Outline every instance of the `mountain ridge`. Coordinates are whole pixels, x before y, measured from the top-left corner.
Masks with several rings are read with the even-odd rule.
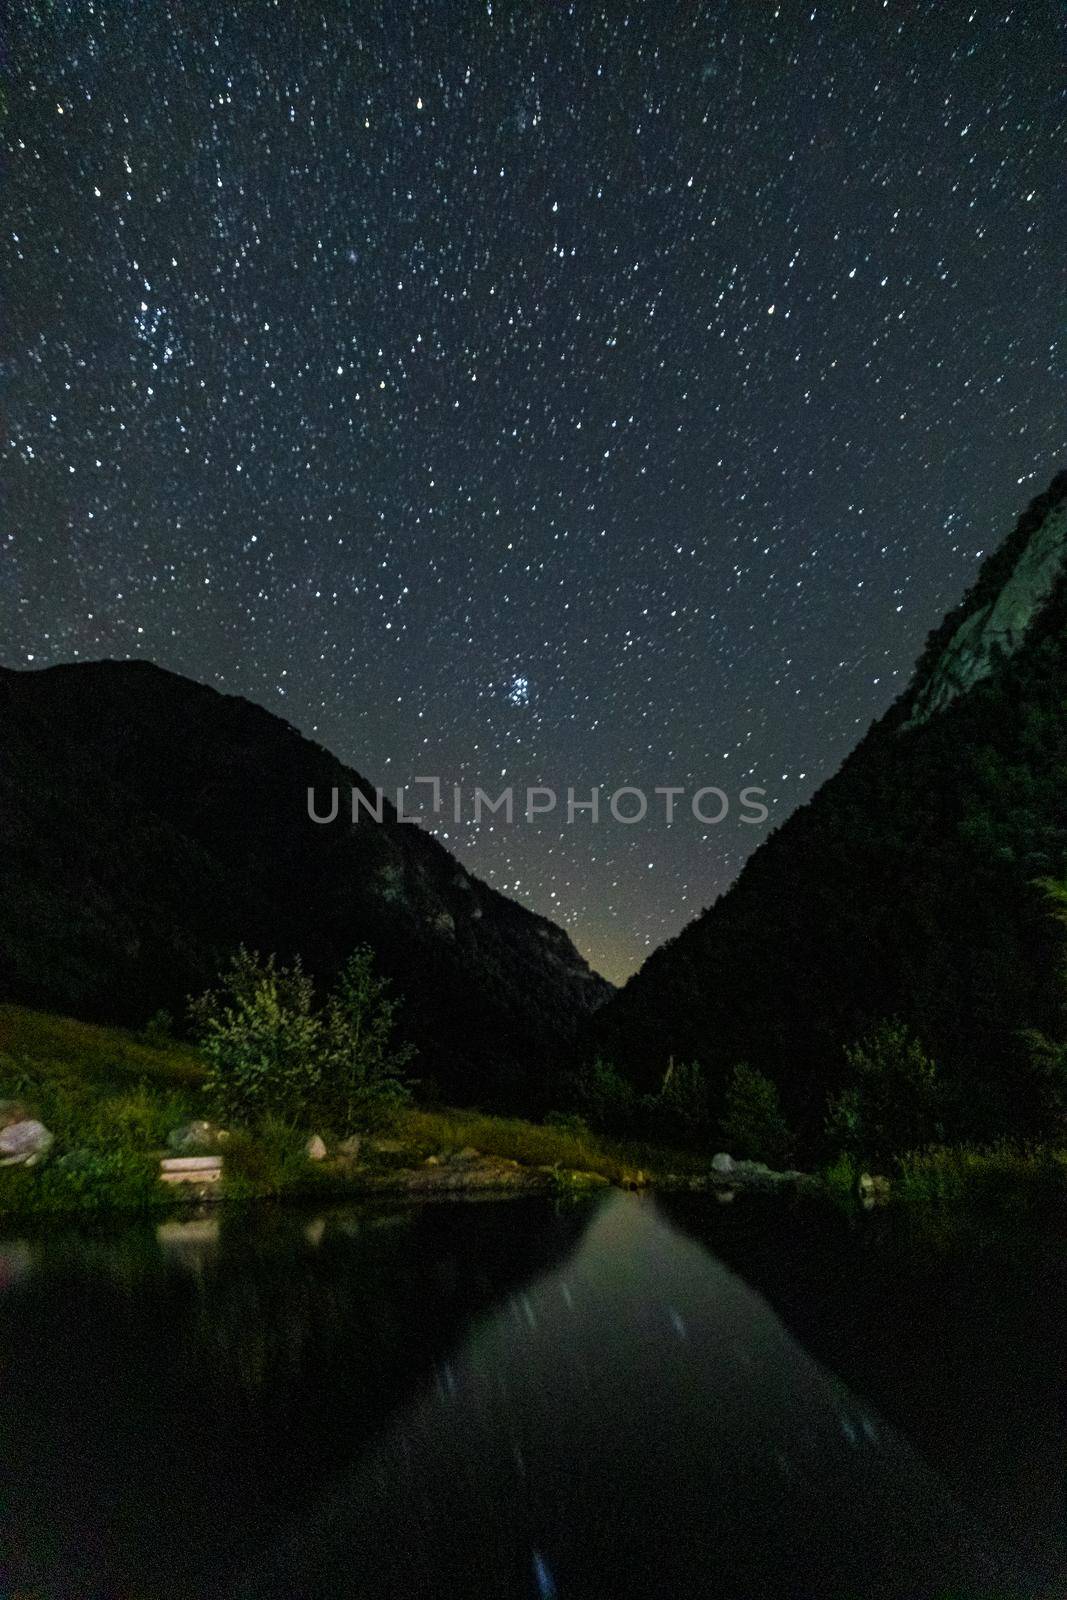
[[[646,962],[583,1031],[582,1052],[612,1059],[642,1087],[653,1087],[671,1058],[701,1061],[718,1105],[731,1067],[743,1059],[774,1078],[791,1116],[812,1136],[844,1071],[844,1048],[880,1019],[899,1015],[921,1036],[955,1081],[963,1131],[981,1137],[1032,1120],[1023,1031],[1060,1027],[1059,939],[1035,880],[1067,875],[1067,517],[1067,471],[1025,509],[1009,537],[987,558],[963,599],[929,635],[908,686],[816,793],[763,841],[732,886]],[[1026,621],[1004,630],[996,608],[1043,531],[1052,526],[1056,560],[1033,564],[1037,579]],[[961,637],[982,648],[963,672],[945,673],[946,658]],[[987,637],[973,618],[995,619]]]
[[[241,943],[290,959],[298,953],[316,979],[329,980],[357,942],[370,942],[396,986],[420,1054],[418,1068],[454,1092],[521,1100],[565,1047],[576,1020],[610,993],[558,926],[480,881],[425,829],[398,821],[388,801],[381,822],[314,824],[307,814],[307,789],[356,788],[373,797],[368,780],[265,708],[142,660],[62,664],[32,672],[0,667],[0,828],[8,858],[0,886],[0,996],[99,1020],[139,1023],[160,1006],[180,1012],[186,995],[208,984],[227,953]]]

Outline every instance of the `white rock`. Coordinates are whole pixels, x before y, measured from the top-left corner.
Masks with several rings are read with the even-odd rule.
[[[732,1157],[728,1153],[720,1152],[712,1158],[711,1168],[714,1173],[728,1174],[733,1172],[735,1164]]]
[[[305,1154],[309,1160],[317,1162],[327,1159],[327,1147],[323,1139],[317,1134],[313,1134],[308,1139],[305,1146]]]
[[[0,1166],[17,1164],[32,1165],[49,1149],[54,1141],[54,1135],[39,1121],[26,1119],[8,1125],[0,1130]]]

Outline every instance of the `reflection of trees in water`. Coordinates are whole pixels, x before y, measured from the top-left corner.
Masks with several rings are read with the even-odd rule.
[[[0,1361],[6,1386],[0,1433],[0,1548],[25,1551],[27,1568],[2,1574],[13,1585],[55,1593],[58,1571],[72,1592],[153,1590],[164,1572],[175,1591],[207,1598],[245,1542],[262,1538],[278,1515],[294,1516],[323,1480],[354,1459],[394,1409],[423,1384],[477,1317],[564,1257],[582,1230],[586,1212],[513,1202],[393,1211],[342,1209],[324,1215],[264,1207],[172,1224],[47,1237],[31,1245],[33,1264],[0,1300]]]
[[[659,1202],[673,1224],[709,1248],[767,1300],[804,1348],[882,1415],[932,1463],[959,1496],[1009,1541],[1031,1545],[1037,1560],[1062,1562],[1067,1544],[1067,1405],[1062,1352],[1067,1346],[1067,1262],[1062,1241],[1031,1216],[1012,1227],[1006,1220],[959,1209],[942,1213],[888,1209],[851,1217],[832,1208],[751,1197],[727,1212],[678,1196]]]
[[[244,1600],[292,1600],[293,1595],[398,1600],[433,1594],[611,1596],[615,1599],[714,1594],[732,1600],[762,1595],[929,1597],[946,1593],[1034,1595],[1041,1580],[1016,1561],[1010,1541],[993,1542],[906,1441],[790,1338],[771,1305],[702,1245],[669,1225],[652,1196],[607,1195],[578,1246],[562,1266],[495,1310],[451,1353],[441,1383],[393,1414],[372,1448],[334,1481],[314,1507],[267,1542],[232,1593]]]

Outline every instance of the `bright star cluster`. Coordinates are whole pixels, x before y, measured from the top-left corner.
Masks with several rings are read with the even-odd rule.
[[[14,7],[2,108],[3,440],[7,491],[0,535],[0,654],[8,666],[139,655],[265,704],[385,786],[428,773],[471,787],[765,786],[773,825],[806,798],[899,691],[926,634],[1064,456],[1063,169],[1062,21],[1053,5],[956,0],[517,5],[503,0],[185,6],[158,0],[60,0]],[[659,807],[642,823],[437,824],[442,838],[476,873],[563,923],[595,965],[617,980],[724,889],[762,834],[751,827],[664,821]]]

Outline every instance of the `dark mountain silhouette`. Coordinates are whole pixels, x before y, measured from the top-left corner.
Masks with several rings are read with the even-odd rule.
[[[0,997],[97,1020],[140,1024],[159,1007],[183,1015],[186,996],[210,984],[221,961],[240,943],[287,960],[298,953],[315,979],[330,980],[356,944],[369,941],[402,999],[405,1028],[421,1050],[416,1068],[452,1095],[521,1105],[570,1038],[578,1020],[604,999],[611,987],[590,970],[563,930],[475,879],[421,826],[397,823],[388,804],[383,823],[350,821],[351,787],[374,794],[362,778],[265,709],[142,662],[74,664],[37,671],[0,670]],[[320,811],[339,788],[339,820],[320,826],[308,819],[307,790],[314,785]]]
[[[827,1092],[841,1083],[844,1049],[878,1019],[896,1016],[910,1024],[956,1086],[960,1133],[986,1137],[1036,1126],[1041,1096],[1022,1031],[1035,1026],[1057,1034],[1063,988],[1060,938],[1035,879],[1067,876],[1067,472],[1025,511],[1013,533],[985,563],[965,599],[930,636],[909,689],[870,730],[836,775],[762,844],[731,889],[648,961],[585,1029],[580,1051],[610,1058],[644,1087],[655,1085],[670,1058],[701,1061],[717,1101],[733,1064],[745,1060],[776,1079],[788,1111],[810,1134],[820,1126]]]

